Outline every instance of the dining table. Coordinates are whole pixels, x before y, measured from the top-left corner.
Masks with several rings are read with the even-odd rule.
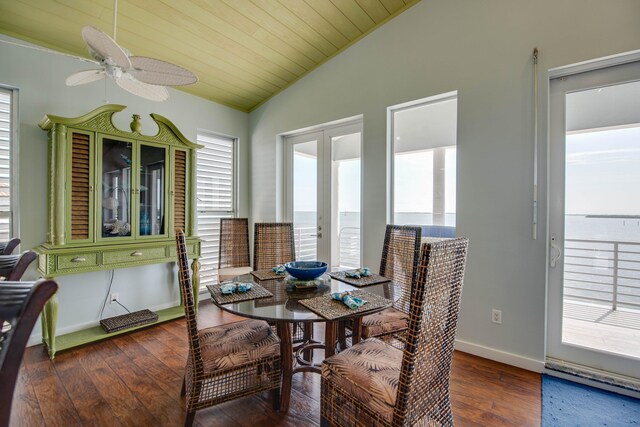
[[[251,283],[253,290],[268,291],[259,298],[224,303],[224,296],[220,295],[219,286],[225,284],[207,286],[211,294],[213,303],[223,310],[243,317],[264,320],[275,326],[276,332],[280,340],[282,381],[280,403],[280,411],[287,411],[289,406],[293,374],[300,372],[321,372],[320,364],[314,363],[312,350],[323,349],[325,358],[330,357],[346,345],[345,325],[350,323],[352,334],[352,343],[359,341],[359,333],[362,317],[386,309],[400,297],[403,288],[381,277],[386,282],[371,284],[365,287],[355,286],[324,274],[308,284],[303,284],[286,275],[279,278],[261,280],[252,273],[235,277],[224,283]],[[301,324],[307,331],[313,329],[313,323],[325,323],[324,342],[309,340],[294,347],[292,336],[292,325]],[[372,301],[356,310],[340,307],[343,302],[337,301],[329,302],[331,294],[348,292]],[[309,304],[318,302],[333,309],[337,309],[337,313],[326,313],[316,308],[310,309]]]

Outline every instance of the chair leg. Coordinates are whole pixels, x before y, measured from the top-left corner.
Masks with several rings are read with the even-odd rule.
[[[184,426],[186,427],[190,427],[194,424],[193,423],[195,416],[195,411],[190,411],[192,412],[188,412],[186,417]]]
[[[280,409],[280,400],[281,390],[279,387],[271,390],[270,393],[272,401],[272,407],[274,411],[279,411]]]
[[[180,396],[182,397],[186,395],[186,377],[183,377],[183,380],[181,388],[181,392]]]

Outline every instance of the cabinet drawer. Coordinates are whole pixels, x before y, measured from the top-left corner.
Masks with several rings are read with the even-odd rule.
[[[68,269],[74,269],[90,267],[98,265],[98,253],[90,253],[67,255],[61,255],[57,256],[57,269],[61,270]]]
[[[133,263],[155,259],[160,259],[165,258],[166,254],[164,245],[159,247],[153,247],[141,249],[130,249],[118,251],[105,251],[103,255],[103,262],[105,265],[130,262]]]

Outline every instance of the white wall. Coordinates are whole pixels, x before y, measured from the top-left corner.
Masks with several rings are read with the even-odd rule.
[[[640,48],[640,2],[633,0],[600,1],[596,0],[424,0],[340,54],[250,114],[252,214],[253,221],[275,220],[280,212],[282,155],[277,145],[277,134],[360,114],[364,116],[363,178],[364,236],[363,245],[365,266],[378,266],[386,219],[386,107],[451,91],[458,90],[458,163],[457,216],[458,234],[471,240],[458,334],[463,349],[539,370],[544,356],[545,323],[546,195],[546,128],[548,79],[547,69]],[[532,51],[537,46],[540,51],[540,160],[540,224],[538,241],[531,238],[533,157],[533,84]],[[489,322],[492,307],[503,311],[503,325]]]
[[[129,107],[113,117],[117,127],[128,131],[132,113],[142,115],[143,134],[155,134],[157,129],[149,114],[157,113],[171,120],[188,139],[195,142],[197,129],[205,129],[239,138],[240,171],[239,176],[239,212],[241,216],[249,216],[248,148],[248,114],[170,88],[170,99],[162,103],[148,101],[125,92],[109,79],[106,91],[108,102],[105,102],[105,84],[101,82],[75,87],[66,87],[64,81],[67,76],[82,69],[90,69],[91,65],[74,59],[0,43],[0,83],[19,88],[20,142],[19,198],[22,250],[33,248],[45,241],[47,220],[47,134],[37,126],[45,113],[68,117],[78,117],[106,103],[122,104]],[[132,311],[143,308],[159,308],[175,305],[179,299],[175,264],[160,264],[128,269],[116,270],[112,292],[118,292],[122,303]],[[58,334],[97,324],[102,303],[106,295],[110,272],[104,272],[58,277],[60,287],[58,294],[60,305],[58,324]],[[124,312],[111,309],[107,303],[105,318]],[[37,279],[37,273],[33,267],[24,278]],[[34,331],[34,338],[40,334],[39,324]],[[3,40],[20,41],[0,35]]]

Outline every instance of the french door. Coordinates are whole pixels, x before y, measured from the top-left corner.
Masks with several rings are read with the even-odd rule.
[[[550,85],[549,239],[547,350],[547,363],[571,364],[625,376],[637,381],[640,376],[640,61],[551,79]]]
[[[332,269],[360,267],[361,261],[360,243],[361,239],[361,158],[362,126],[360,122],[330,127],[317,131],[285,137],[286,196],[285,200],[287,220],[294,223],[297,260],[318,260],[327,262]]]

